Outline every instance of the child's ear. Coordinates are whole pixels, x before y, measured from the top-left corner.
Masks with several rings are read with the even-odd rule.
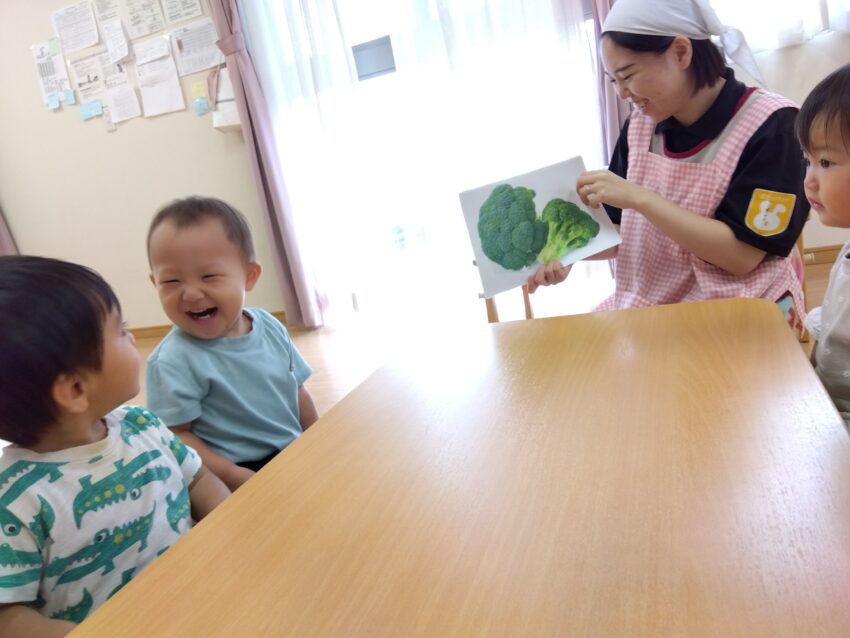
[[[56,404],[62,411],[73,414],[79,414],[85,411],[89,406],[89,399],[86,390],[86,384],[84,379],[77,373],[67,373],[59,375],[53,383],[52,392],[53,399]]]
[[[262,270],[261,264],[257,262],[249,262],[246,267],[246,279],[245,290],[250,291],[254,288],[261,274]]]

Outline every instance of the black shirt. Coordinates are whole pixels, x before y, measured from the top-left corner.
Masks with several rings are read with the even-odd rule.
[[[810,210],[803,187],[805,173],[802,152],[794,134],[794,124],[797,108],[782,108],[772,113],[746,144],[731,178],[729,186],[715,213],[715,218],[728,225],[738,239],[770,254],[784,257],[788,255],[801,232]],[[664,134],[666,151],[678,153],[688,152],[706,140],[716,138],[730,121],[747,87],[735,78],[732,70],[728,68],[724,75],[726,82],[714,103],[696,122],[689,126],[683,126],[672,117],[657,124],[655,132]],[[781,233],[766,237],[758,234],[746,227],[745,218],[755,188],[797,195],[794,210],[788,227]],[[608,169],[625,179],[628,167],[628,119],[622,129]],[[605,205],[605,209],[613,223],[620,224],[621,209]]]

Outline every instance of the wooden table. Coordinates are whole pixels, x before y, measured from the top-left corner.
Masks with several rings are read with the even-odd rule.
[[[850,438],[776,307],[767,301],[733,300],[491,325],[451,340],[421,333],[404,363],[383,366],[325,416],[310,431],[75,631],[73,637],[228,636],[850,636]]]

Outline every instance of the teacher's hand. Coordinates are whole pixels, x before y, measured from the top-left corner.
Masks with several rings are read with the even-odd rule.
[[[560,261],[551,261],[538,269],[532,276],[528,278],[527,284],[529,293],[533,293],[540,286],[545,286],[559,284],[565,280],[571,269],[572,265],[564,266]]]
[[[603,203],[622,209],[630,208],[640,210],[640,199],[645,193],[645,189],[607,170],[598,170],[594,171],[588,171],[580,175],[576,184],[576,191],[584,204],[593,208],[597,208]]]

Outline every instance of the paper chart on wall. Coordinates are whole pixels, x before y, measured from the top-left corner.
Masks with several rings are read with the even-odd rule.
[[[179,110],[185,109],[181,86],[174,61],[170,55],[166,57],[155,60],[142,65],[138,65],[136,69],[139,81],[144,117],[151,117]]]
[[[203,12],[201,7],[200,0],[163,0],[163,5],[167,22],[170,24],[202,15]]]
[[[65,96],[70,89],[70,85],[65,66],[64,58],[55,38],[52,42],[48,41],[31,45],[39,81],[39,86],[44,104],[48,104],[52,95]]]
[[[98,40],[98,32],[90,0],[84,0],[77,3],[53,12],[52,17],[55,33],[61,42],[63,51],[67,53],[76,51],[97,44]]]
[[[224,57],[217,45],[218,37],[213,21],[209,17],[194,22],[173,31],[171,37],[172,50],[176,59],[180,77],[217,66],[224,61]]]

